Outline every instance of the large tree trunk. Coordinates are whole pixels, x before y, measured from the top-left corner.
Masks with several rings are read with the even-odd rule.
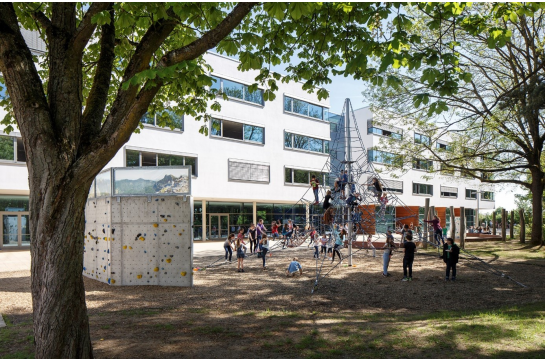
[[[543,221],[543,195],[544,187],[542,184],[541,177],[537,174],[532,174],[532,186],[531,190],[532,194],[532,218],[531,241],[531,245],[541,245],[543,241],[543,235],[542,231]]]
[[[32,263],[31,268],[34,323],[34,333],[36,344],[36,358],[93,358],[82,274],[83,258],[84,209],[91,181],[87,179],[79,181],[70,174],[70,170],[63,171],[62,166],[52,167],[49,163],[46,169],[33,165],[30,176],[30,203],[31,247]]]

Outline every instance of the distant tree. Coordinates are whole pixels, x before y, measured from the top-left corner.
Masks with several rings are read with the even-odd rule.
[[[420,44],[415,45],[415,52],[431,49],[437,49],[442,55],[423,58],[423,66],[408,65],[408,69],[388,71],[399,79],[397,86],[376,88],[366,95],[375,106],[383,110],[382,115],[409,126],[412,130],[428,137],[431,142],[388,139],[387,143],[406,159],[405,168],[412,167],[417,159],[432,160],[438,165],[430,171],[429,177],[439,173],[450,176],[456,169],[461,177],[478,178],[485,184],[514,184],[528,189],[532,194],[533,223],[532,244],[542,244],[542,200],[545,187],[545,168],[541,161],[545,137],[545,56],[543,42],[545,36],[543,4],[532,3],[521,6],[510,4],[498,12],[498,3],[481,3],[463,11],[479,19],[472,31],[467,31],[455,21],[445,19],[442,12],[437,13],[429,27],[428,15],[413,8],[407,11],[415,17],[413,21],[422,33]],[[461,81],[455,91],[450,92],[435,87],[453,81],[445,76],[450,73],[457,74]],[[493,38],[507,33],[508,37],[494,44]],[[448,139],[441,145],[436,139]],[[493,12],[494,16],[481,15]],[[459,60],[453,63],[452,56]]]
[[[96,175],[122,147],[138,127],[144,114],[156,115],[159,126],[176,127],[176,121],[166,114],[189,115],[199,120],[209,120],[209,111],[220,111],[208,64],[203,59],[204,52],[215,48],[219,53],[240,58],[239,70],[260,70],[255,83],[248,87],[250,93],[263,85],[265,102],[274,99],[278,81],[302,81],[304,90],[316,93],[320,99],[328,96],[327,90],[319,87],[331,82],[331,74],[340,74],[376,84],[397,84],[398,78],[383,74],[388,68],[407,64],[418,69],[422,62],[433,62],[440,58],[449,68],[437,82],[429,80],[434,90],[454,94],[460,80],[470,76],[464,70],[452,68],[460,56],[442,53],[444,49],[416,47],[421,40],[420,31],[398,3],[150,3],[0,3],[0,69],[9,97],[0,103],[9,113],[2,122],[10,132],[15,122],[20,131],[27,156],[30,189],[31,281],[36,358],[93,357],[82,274],[84,210],[90,186]],[[426,27],[434,29],[438,16],[458,24],[466,31],[486,34],[491,45],[501,45],[509,38],[508,30],[486,20],[533,7],[519,4],[498,4],[482,17],[465,10],[465,3],[411,5],[432,20]],[[39,31],[48,48],[46,54],[37,58],[32,55],[21,33],[20,28]],[[285,76],[270,70],[270,66],[289,62],[296,53],[302,61],[288,66]],[[391,32],[381,31],[390,20],[395,27]],[[207,134],[208,128],[204,124],[200,131]]]

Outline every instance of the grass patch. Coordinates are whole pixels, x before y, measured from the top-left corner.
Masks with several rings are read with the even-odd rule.
[[[0,328],[0,358],[5,359],[34,358],[34,339],[32,327],[32,322],[25,322],[14,325],[7,316],[3,316],[6,327]]]
[[[168,324],[155,324],[155,327],[161,330],[175,330],[175,326],[167,323]]]

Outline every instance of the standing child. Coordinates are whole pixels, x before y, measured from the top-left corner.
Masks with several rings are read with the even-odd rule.
[[[333,262],[335,258],[335,254],[338,254],[339,260],[342,261],[342,257],[340,251],[340,249],[343,244],[343,237],[345,233],[345,230],[343,229],[339,232],[337,227],[334,227],[333,233],[335,238],[335,243],[334,245],[332,258],[331,262]]]
[[[383,248],[384,251],[383,256],[383,276],[388,277],[386,276],[391,276],[390,275],[387,270],[388,270],[388,266],[392,255],[395,248],[394,238],[391,231],[389,229],[387,232],[386,242]]]
[[[400,281],[412,281],[412,267],[414,260],[414,254],[416,251],[416,245],[412,241],[412,236],[413,235],[409,234],[404,237],[406,241],[403,245],[404,249],[403,267],[404,273],[404,278]],[[407,275],[407,269],[408,271],[408,278]]]
[[[373,251],[373,257],[376,257],[376,249],[373,244],[372,241],[372,236],[370,233],[367,239],[367,245],[368,249],[372,249]],[[368,253],[368,250],[367,251]]]
[[[254,224],[252,223],[249,229],[248,233],[248,237],[250,244],[250,249],[252,253],[258,252],[257,251],[257,231]]]
[[[290,231],[289,230],[289,225],[286,223],[283,228],[282,235],[283,233],[283,237],[282,248],[284,249],[286,247],[287,243],[287,235],[288,235]]]
[[[314,227],[312,227],[310,233],[310,239],[308,247],[310,247],[315,241],[317,236],[316,231]]]
[[[247,247],[246,248],[246,243],[244,241],[244,228],[241,227],[239,230],[237,237],[241,242],[243,246],[244,253],[246,253]]]
[[[243,262],[245,255],[243,249],[243,245],[239,238],[238,240],[237,238],[236,245],[236,251],[238,264],[238,272],[244,272],[243,266]]]
[[[455,244],[453,238],[447,238],[447,242],[443,248],[443,254],[442,256],[443,260],[446,264],[446,274],[445,281],[449,281],[450,270],[452,269],[452,274],[451,281],[456,281],[456,265],[459,259],[460,248]]]
[[[405,224],[403,227],[403,230],[401,232],[402,238],[402,242],[406,243],[406,237],[410,235],[412,238],[413,233],[412,230],[409,229],[409,225]]]
[[[263,266],[263,270],[267,269],[266,268],[266,257],[267,253],[269,250],[269,242],[268,238],[266,234],[263,234],[261,239],[260,242],[262,253]]]
[[[431,224],[434,230],[434,239],[436,243],[437,241],[437,246],[441,246],[441,242],[444,246],[444,241],[442,232],[442,228],[440,224],[440,220],[438,216],[434,214],[433,220],[425,220],[423,221],[427,223],[431,223]]]
[[[321,245],[321,249],[320,253],[323,253],[327,255],[327,245],[328,241],[327,237],[325,233],[323,233],[321,239],[320,238]]]
[[[279,237],[278,229],[279,225],[279,223],[277,222],[273,222],[271,228],[271,235],[273,239]]]
[[[225,261],[227,261],[231,262],[233,250],[233,241],[235,236],[234,234],[230,234],[224,244],[225,254]]]
[[[314,243],[313,241],[315,252],[313,257],[317,259],[319,258],[319,248],[321,243],[321,239],[317,236],[315,236]]]
[[[314,205],[318,205],[319,203],[319,184],[320,184],[315,175],[312,175],[310,183],[315,197],[315,201]]]

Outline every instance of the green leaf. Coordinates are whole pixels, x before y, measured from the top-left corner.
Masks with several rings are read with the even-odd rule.
[[[289,11],[291,16],[294,20],[298,20],[302,17],[309,14],[310,13],[310,9],[309,4],[305,3],[296,2],[292,2],[289,6]]]
[[[270,16],[280,21],[284,19],[286,10],[287,10],[287,6],[286,3],[280,2],[268,2],[264,4],[264,9],[269,15]]]

